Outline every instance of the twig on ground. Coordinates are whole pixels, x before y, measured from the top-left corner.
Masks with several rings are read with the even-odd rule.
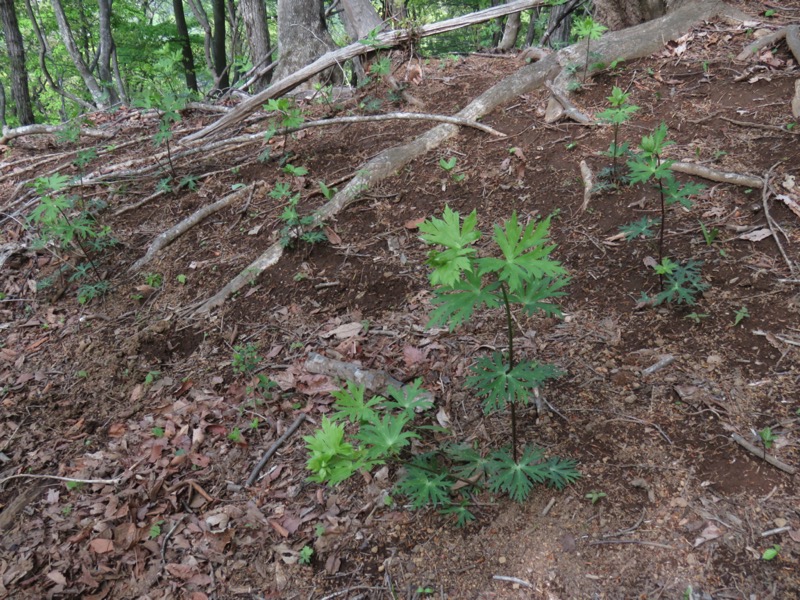
[[[761,533],[761,537],[768,537],[793,530],[791,526],[787,525],[782,527],[769,530],[765,531]]]
[[[382,587],[366,586],[355,586],[327,595],[319,600],[332,600],[341,596],[343,596],[355,591],[366,590],[379,590],[383,591],[386,589]]]
[[[552,498],[551,499],[542,511],[541,515],[546,516],[550,511],[555,504],[556,502],[556,497]]]
[[[761,49],[768,46],[774,45],[786,36],[787,27],[784,27],[764,36],[746,46],[739,55],[735,56],[737,61],[744,61],[753,56]]]
[[[763,188],[763,183],[762,179],[758,177],[723,171],[692,163],[680,162],[675,162],[670,166],[673,171],[696,176],[713,181],[732,184],[750,188],[759,189]]]
[[[524,580],[518,578],[507,576],[498,575],[494,575],[493,578],[495,580],[513,583],[517,584],[523,587],[529,588],[533,588],[532,584]]]
[[[675,359],[674,355],[667,355],[663,356],[655,363],[642,371],[642,376],[648,376],[660,370],[673,363]]]
[[[639,528],[643,521],[646,513],[646,509],[643,509],[641,514],[639,518],[633,526],[614,532],[601,535],[605,539],[629,534]]]
[[[182,523],[187,515],[183,513],[181,516],[165,536],[162,542],[161,551],[162,569],[165,562],[166,564],[166,547],[169,540],[172,536],[176,530]]]
[[[669,545],[653,542],[638,540],[632,540],[624,539],[622,540],[599,540],[588,542],[590,546],[596,545],[615,544],[634,544],[648,546],[665,549],[674,550],[674,547]]]
[[[585,160],[580,161],[580,170],[584,186],[584,193],[583,202],[580,209],[581,212],[585,212],[589,205],[594,185],[594,178],[591,170]]]
[[[0,480],[0,485],[14,479],[21,478],[53,479],[55,480],[69,482],[87,484],[103,484],[116,485],[121,482],[122,478],[108,479],[86,479],[72,478],[43,474],[19,474],[15,475],[9,476]]]
[[[772,237],[782,256],[790,271],[791,275],[795,275],[795,268],[794,264],[787,254],[777,234],[777,226],[769,211],[769,202],[768,204],[770,189],[769,182],[773,171],[780,163],[780,162],[773,165],[764,177],[765,184],[762,191],[762,201],[765,218],[768,226],[772,234]]]
[[[252,471],[245,484],[245,487],[250,487],[257,479],[261,471],[270,459],[277,451],[280,447],[290,436],[294,434],[306,418],[305,413],[301,413],[279,439],[274,442],[264,455],[260,461]]]
[[[739,126],[757,128],[778,131],[789,134],[794,135],[800,134],[800,131],[790,131],[784,127],[766,124],[735,120],[725,117],[719,117],[723,120]]]
[[[764,449],[758,447],[744,439],[740,434],[733,433],[731,437],[734,441],[757,457],[761,458],[773,466],[789,474],[794,475],[797,471],[794,467],[790,466],[771,455],[766,453]]]
[[[159,251],[170,244],[177,238],[212,214],[226,207],[250,190],[257,184],[242,188],[211,204],[202,207],[191,215],[174,226],[158,235],[153,241],[147,251],[146,254],[129,267],[128,271],[129,273],[137,271],[143,266],[151,261]]]

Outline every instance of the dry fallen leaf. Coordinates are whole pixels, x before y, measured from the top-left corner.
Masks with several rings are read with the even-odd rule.
[[[352,322],[350,323],[343,324],[325,333],[321,334],[321,338],[326,339],[331,337],[335,337],[338,339],[345,339],[353,337],[359,334],[363,329],[363,324],[360,322]]]
[[[114,549],[114,545],[112,540],[100,538],[96,538],[90,542],[89,546],[91,550],[98,554],[102,554],[112,552]]]
[[[748,241],[757,242],[769,237],[771,233],[770,229],[766,228],[756,230],[752,231],[742,234],[736,238],[739,239]]]

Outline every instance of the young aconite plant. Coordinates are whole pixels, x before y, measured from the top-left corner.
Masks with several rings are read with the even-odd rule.
[[[444,442],[429,451],[414,455],[409,452],[411,441],[431,427],[416,425],[418,416],[433,405],[420,389],[420,380],[401,390],[389,389],[389,399],[377,396],[365,401],[364,390],[351,383],[335,394],[335,414],[323,420],[315,435],[304,438],[311,455],[307,464],[313,481],[337,484],[359,471],[392,461],[404,466],[395,490],[408,497],[414,508],[433,506],[454,517],[460,527],[473,519],[470,497],[477,488],[507,494],[515,501],[525,501],[536,484],[548,484],[560,489],[579,478],[575,461],[545,455],[544,450],[531,446],[518,447],[517,406],[527,405],[540,386],[561,374],[555,367],[519,357],[515,352],[515,336],[512,312],[516,307],[530,315],[539,313],[554,316],[562,314],[553,300],[563,295],[569,279],[559,262],[549,257],[555,246],[548,243],[549,219],[523,226],[515,213],[502,226],[495,225],[493,238],[496,254],[480,257],[476,245],[480,237],[475,210],[462,221],[458,213],[446,207],[441,219],[433,218],[419,225],[423,241],[434,247],[428,257],[436,305],[428,326],[447,325],[451,331],[471,318],[476,311],[487,309],[503,310],[508,349],[477,360],[466,383],[482,399],[485,414],[509,411],[511,445],[490,450],[455,441]]]

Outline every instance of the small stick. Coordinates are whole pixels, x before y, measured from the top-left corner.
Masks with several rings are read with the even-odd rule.
[[[791,531],[792,527],[787,525],[786,526],[765,531],[761,533],[761,537],[767,537],[778,534],[786,532]]]
[[[665,367],[671,364],[675,360],[674,356],[669,354],[664,356],[660,359],[654,364],[647,368],[642,371],[642,376],[648,376]]]
[[[542,511],[542,516],[546,516],[550,511],[555,504],[556,502],[555,496],[554,498],[551,498],[551,499]]]
[[[762,201],[765,217],[769,228],[772,234],[772,237],[789,269],[792,276],[795,274],[795,266],[785,251],[776,231],[776,224],[769,212],[768,202],[770,189],[769,183],[773,170],[781,163],[776,163],[768,171],[764,178],[765,185],[762,191]]]
[[[681,162],[674,162],[670,167],[673,171],[691,175],[714,181],[758,189],[763,187],[764,183],[762,179],[758,177],[731,172],[722,171],[693,163]]]
[[[747,450],[777,468],[792,475],[796,474],[796,469],[793,467],[784,463],[772,455],[768,454],[764,450],[757,447],[746,440],[738,434],[734,433],[732,435],[732,439]]]
[[[672,546],[655,542],[636,540],[622,539],[624,540],[597,540],[589,543],[589,545],[619,544],[635,544],[648,546],[672,550],[675,550]]]
[[[172,536],[176,529],[181,525],[185,518],[187,514],[182,514],[178,520],[165,536],[162,542],[161,550],[162,566],[166,561],[166,555],[165,557],[167,543]]]
[[[533,585],[528,582],[524,580],[513,577],[498,575],[494,575],[493,578],[495,580],[509,582],[517,584],[521,586],[529,588],[533,588]]]
[[[269,460],[286,440],[299,428],[306,418],[305,413],[301,413],[287,430],[267,451],[261,460],[252,471],[248,479],[245,484],[245,487],[250,487],[256,480],[259,474]]]
[[[0,485],[1,485],[10,480],[18,478],[32,478],[51,479],[68,482],[90,484],[105,484],[116,485],[121,482],[122,478],[108,479],[84,479],[70,478],[52,475],[42,474],[16,474],[0,480]]]

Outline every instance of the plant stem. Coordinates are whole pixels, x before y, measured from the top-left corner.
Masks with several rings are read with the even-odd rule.
[[[501,291],[502,291],[507,323],[508,347],[508,370],[509,374],[513,370],[515,365],[514,360],[514,347],[513,324],[507,292],[505,284],[501,283]],[[513,399],[510,399],[512,438],[512,447],[513,459],[516,464],[517,461],[517,435],[516,408]]]
[[[584,66],[583,83],[585,84],[587,80],[588,65],[590,50],[590,41],[591,37],[589,35],[587,38],[587,44],[585,64]]]
[[[617,170],[618,141],[618,136],[619,124],[615,122],[614,127],[614,147],[612,161],[612,178],[615,183],[618,183]]]
[[[666,216],[666,206],[662,179],[658,179],[661,207],[661,217],[659,241],[659,264],[663,263],[663,257],[664,235]],[[663,273],[659,273],[659,281],[660,291],[663,291],[664,287],[663,283],[664,279]],[[659,168],[661,164],[659,155],[656,155],[657,165]]]

